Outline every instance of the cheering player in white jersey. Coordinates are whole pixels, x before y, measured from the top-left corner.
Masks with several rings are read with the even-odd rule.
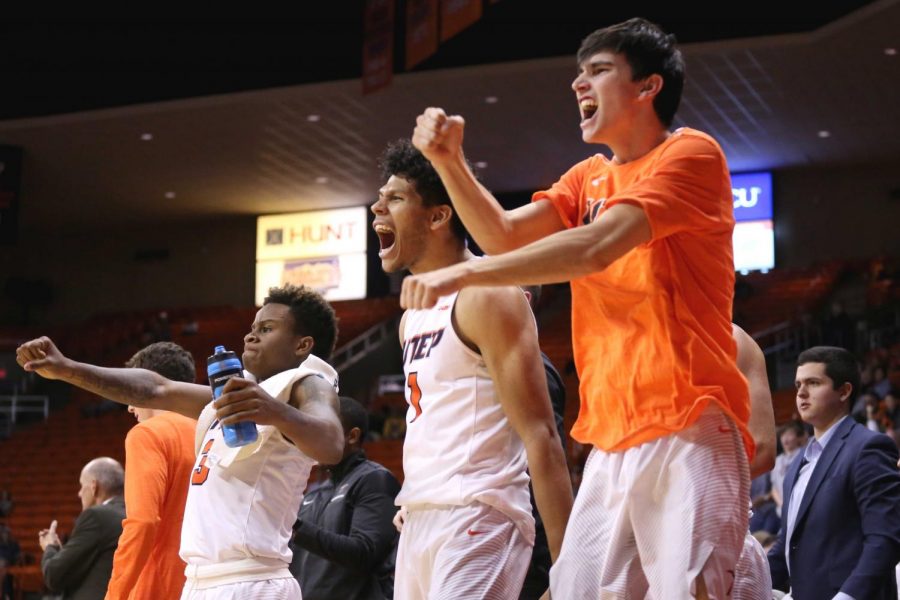
[[[216,600],[255,598],[294,600],[301,597],[297,582],[287,569],[292,555],[287,545],[313,462],[333,464],[341,459],[344,439],[337,409],[336,372],[311,352],[329,358],[337,333],[334,311],[320,295],[303,287],[272,288],[244,341],[243,363],[246,377],[229,379],[219,400],[211,403],[209,386],[170,381],[153,372],[141,369],[108,369],[73,361],[63,356],[46,336],[23,344],[17,351],[17,361],[26,369],[51,379],[59,379],[110,399],[135,406],[168,410],[198,419],[197,435],[199,456],[191,477],[182,531],[181,556],[188,566],[182,600]],[[259,441],[239,449],[228,448],[223,442],[222,425],[249,420],[258,423]]]
[[[406,311],[400,326],[409,407],[403,461],[405,481],[395,502],[406,510],[397,557],[395,594],[405,600],[451,598],[517,598],[528,566],[534,532],[526,470],[526,453],[538,507],[544,520],[552,556],[557,557],[572,501],[571,485],[548,396],[534,319],[524,294],[518,287],[468,288],[440,299],[434,309]],[[466,249],[465,232],[433,167],[407,140],[401,140],[389,146],[381,162],[385,182],[373,207],[374,228],[380,239],[382,267],[389,273],[405,269],[420,273],[476,258]]]

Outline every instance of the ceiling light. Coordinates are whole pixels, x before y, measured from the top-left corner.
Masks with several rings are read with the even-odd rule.
[[[176,193],[172,191],[169,191],[164,194],[165,197],[169,199],[172,199],[176,197]]]
[[[831,135],[830,131],[826,130],[820,130],[817,134],[819,138],[827,138],[831,136]]]
[[[888,56],[896,56],[897,54],[897,49],[892,47],[889,47],[884,49],[884,54]]]
[[[483,169],[487,168],[488,164],[486,161],[478,161],[474,163],[474,166],[479,169]]]
[[[141,134],[140,139],[143,141],[151,141],[154,137],[152,133],[145,133]]]
[[[329,182],[329,178],[324,176],[320,176],[315,179],[315,183],[321,184],[325,184]]]
[[[318,122],[321,120],[321,116],[316,114],[311,114],[307,116],[307,121],[312,122]]]
[[[494,96],[488,96],[483,100],[488,104],[495,104],[499,101],[498,97]]]

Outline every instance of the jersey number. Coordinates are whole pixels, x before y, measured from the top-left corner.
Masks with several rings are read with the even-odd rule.
[[[191,485],[203,485],[207,480],[210,470],[206,465],[208,458],[208,454],[214,441],[213,439],[209,439],[204,446],[200,455],[200,459],[197,465],[192,472],[191,481]]]
[[[410,423],[414,422],[422,413],[422,410],[420,404],[422,393],[417,382],[417,372],[411,372],[407,378],[407,386],[410,390],[410,403],[414,409],[416,414]]]

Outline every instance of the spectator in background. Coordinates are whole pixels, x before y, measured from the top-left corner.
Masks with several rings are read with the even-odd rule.
[[[382,434],[382,438],[386,440],[396,440],[405,438],[406,426],[405,407],[390,407],[388,415],[385,419]]]
[[[10,492],[6,490],[2,490],[0,493],[0,517],[5,517],[9,515],[12,510],[13,506],[12,498]]]
[[[751,481],[750,492],[752,508],[752,513],[749,523],[749,531],[754,532],[762,530],[776,535],[780,526],[780,520],[772,492],[771,473],[765,473]]]
[[[293,556],[290,569],[299,582],[305,600],[380,600],[393,597],[393,573],[398,533],[392,523],[395,512],[394,501],[401,485],[392,473],[379,464],[368,460],[361,446],[368,430],[368,418],[365,408],[356,400],[340,396],[340,418],[344,433],[343,458],[338,464],[327,468],[329,477],[313,491],[307,493],[300,508],[291,545]]]
[[[13,591],[12,586],[12,577],[8,572],[8,567],[16,565],[19,561],[20,555],[20,548],[18,543],[12,536],[10,529],[4,524],[0,524],[0,600],[11,600]]]
[[[875,395],[868,395],[865,407],[866,414],[865,421],[866,428],[877,433],[884,433],[889,429],[882,403]]]
[[[389,413],[388,407],[386,405],[382,405],[379,410],[370,412],[368,416],[369,420],[369,428],[366,441],[376,441],[382,438],[385,423]]]
[[[892,391],[885,395],[883,402],[884,415],[888,431],[897,431],[900,427],[900,403],[898,403],[897,393],[896,391]]]
[[[885,368],[882,364],[875,367],[873,374],[872,392],[880,399],[885,397],[891,390],[891,385],[890,381],[887,377]]]
[[[123,496],[124,490],[124,470],[118,462],[111,458],[104,457],[91,460],[81,471],[79,496],[83,509],[66,544],[62,545],[56,531],[57,521],[53,521],[48,529],[39,532],[39,543],[44,553],[41,561],[44,583],[50,590],[63,595],[64,600],[102,600],[105,596],[112,570],[113,557],[122,528],[122,522],[126,515]]]
[[[10,528],[4,524],[0,524],[0,560],[5,560],[8,566],[14,566],[19,562],[20,552],[20,547],[18,541],[13,537]]]
[[[780,428],[779,435],[783,452],[776,457],[775,464],[771,474],[772,496],[775,502],[777,515],[782,518],[783,492],[784,478],[789,465],[798,452],[803,450],[807,441],[807,433],[801,421],[791,421]]]
[[[140,339],[142,345],[148,345],[152,343],[171,340],[171,327],[168,320],[168,315],[166,311],[160,311],[151,322],[146,325]]]
[[[185,581],[185,564],[179,556],[182,524],[190,476],[195,460],[194,443],[196,420],[168,411],[128,406],[139,422],[128,434],[125,441],[126,457],[125,481],[126,519],[123,524],[123,531],[114,557],[113,568],[106,600],[179,598]],[[125,363],[127,367],[148,369],[174,381],[194,383],[196,373],[194,361],[190,353],[172,342],[157,342],[141,350]]]
[[[194,319],[185,322],[182,326],[181,331],[181,335],[196,335],[199,331],[199,322]]]
[[[790,585],[794,600],[897,600],[895,566],[900,560],[900,478],[897,446],[886,436],[869,431],[847,416],[860,382],[856,359],[845,348],[815,347],[800,353],[796,375],[797,407],[802,419],[813,426],[815,435],[802,454],[796,455],[787,472],[784,489],[783,524],[778,541],[768,555],[773,583],[777,589],[786,590]]]
[[[5,559],[0,558],[0,600],[11,600],[13,592],[12,585],[12,578],[8,572],[8,567],[9,565]]]
[[[878,397],[868,391],[859,395],[854,404],[851,411],[851,415],[855,420],[861,424],[866,425],[868,417],[868,411],[867,407],[873,402],[877,404]]]
[[[856,324],[846,312],[841,302],[834,301],[831,306],[830,315],[825,318],[822,323],[824,343],[826,345],[850,348],[855,348],[855,340]]]

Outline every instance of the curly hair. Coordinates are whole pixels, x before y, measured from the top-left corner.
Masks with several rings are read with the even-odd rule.
[[[633,18],[624,22],[594,31],[584,39],[577,54],[577,62],[579,66],[599,52],[606,51],[623,55],[631,67],[633,81],[638,81],[646,78],[653,74],[659,74],[663,80],[663,86],[654,99],[653,106],[659,120],[666,128],[671,125],[680,103],[683,89],[685,68],[681,52],[677,49],[675,36],[667,34],[655,24],[641,18]]]
[[[451,231],[459,240],[465,240],[467,233],[463,224],[453,207],[452,202],[437,172],[428,160],[413,145],[409,139],[403,138],[390,143],[381,156],[379,162],[383,181],[395,175],[411,182],[420,196],[425,206],[432,206],[445,205],[450,206],[452,212],[451,223]]]
[[[158,342],[149,345],[136,353],[125,363],[126,367],[147,369],[155,372],[170,380],[191,383],[195,382],[196,372],[194,359],[189,352],[177,344],[170,342]]]
[[[264,300],[263,305],[274,303],[288,306],[295,323],[295,334],[312,337],[314,343],[313,354],[326,361],[330,360],[336,341],[338,333],[337,317],[334,310],[321,294],[308,287],[287,284],[282,287],[273,287],[269,289],[268,295]]]

